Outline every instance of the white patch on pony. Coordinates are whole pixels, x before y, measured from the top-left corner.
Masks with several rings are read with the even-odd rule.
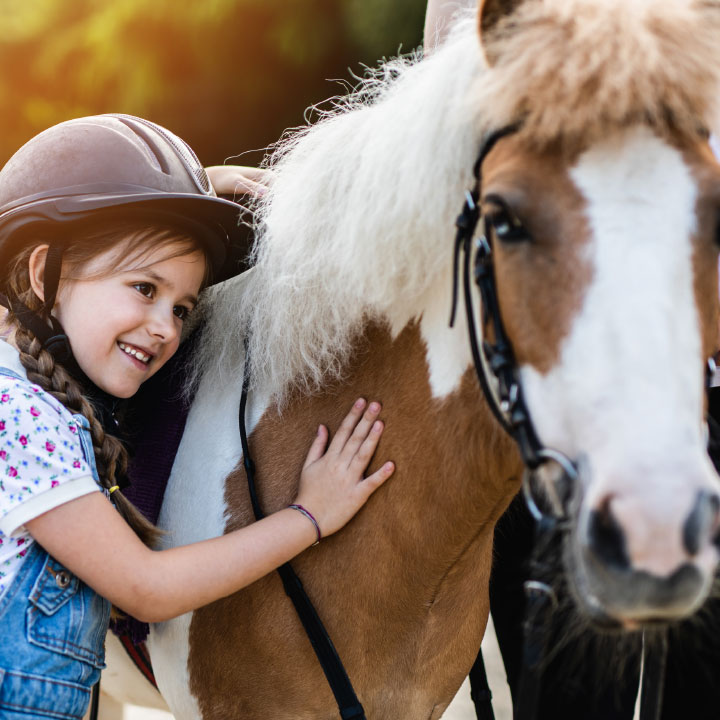
[[[439,283],[424,299],[422,304],[424,308],[420,325],[421,333],[426,345],[426,355],[429,371],[429,381],[433,397],[438,399],[446,396],[458,389],[463,376],[472,363],[472,357],[466,327],[466,317],[461,288],[458,298],[458,307],[453,328],[449,328],[449,317],[451,306],[452,281],[449,272],[447,284]]]
[[[164,537],[164,547],[174,547],[222,535],[226,524],[225,481],[242,456],[238,422],[218,422],[218,418],[237,418],[241,392],[241,378],[221,385],[208,378],[201,383],[188,417],[187,423],[168,484],[158,525],[164,529],[173,528],[173,532]],[[188,636],[192,612],[169,621],[152,625],[148,644],[158,685],[177,720],[195,720],[201,716],[196,700],[190,692],[187,665],[189,650]],[[248,406],[248,434],[257,423],[268,403],[262,397],[250,395]],[[242,368],[243,357],[236,357],[236,366]]]
[[[592,506],[608,495],[636,498],[637,510],[653,520],[637,531],[638,542],[646,542],[649,533],[657,544],[652,559],[641,548],[635,548],[649,571],[664,573],[679,561],[682,523],[689,513],[699,488],[717,491],[717,481],[705,451],[702,427],[703,382],[700,323],[695,301],[692,259],[692,237],[695,230],[696,184],[680,152],[653,134],[647,127],[621,131],[582,154],[570,175],[586,200],[588,219],[592,232],[587,255],[593,274],[581,308],[565,341],[558,365],[545,375],[528,366],[520,370],[531,414],[542,443],[587,462],[590,472],[585,501]],[[632,557],[633,533],[627,540]],[[666,528],[658,537],[656,528]]]

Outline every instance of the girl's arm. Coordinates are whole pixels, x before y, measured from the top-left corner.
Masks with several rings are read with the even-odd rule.
[[[151,551],[142,543],[101,493],[92,493],[62,505],[27,523],[28,531],[49,553],[90,586],[122,610],[143,621],[158,622],[171,618],[233,593],[260,578],[312,545],[316,539],[315,527],[310,520],[296,510],[284,509],[246,527],[217,538],[163,551]],[[327,430],[321,426],[303,467],[297,501],[309,510],[317,520],[324,537],[341,528],[360,508],[374,490],[392,474],[394,467],[390,462],[364,480],[363,475],[382,433],[383,425],[377,419],[380,409],[379,404],[358,401],[341,425],[326,452]]]
[[[259,196],[264,194],[272,179],[272,174],[270,170],[245,166],[227,165],[210,166],[205,169],[216,193],[220,195],[244,195]]]

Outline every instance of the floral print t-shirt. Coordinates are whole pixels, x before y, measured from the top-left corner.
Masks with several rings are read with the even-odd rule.
[[[79,438],[81,428],[68,409],[50,395],[28,381],[16,350],[5,341],[0,340],[0,598],[4,594],[18,571],[33,541],[24,527],[25,523],[62,504],[99,489],[85,460]],[[10,369],[23,379],[5,374],[1,368]]]

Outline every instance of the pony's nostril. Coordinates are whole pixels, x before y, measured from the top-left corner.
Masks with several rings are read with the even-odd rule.
[[[602,504],[598,510],[591,511],[589,519],[588,532],[589,544],[595,554],[605,563],[613,566],[617,569],[625,569],[630,567],[630,562],[627,551],[624,533],[611,511],[611,498],[607,498]]]
[[[707,539],[713,535],[715,544],[719,543],[718,530],[718,518],[720,514],[720,499],[716,494],[705,491],[700,491],[697,496],[695,504],[683,527],[683,542],[686,550],[693,557],[699,553]]]

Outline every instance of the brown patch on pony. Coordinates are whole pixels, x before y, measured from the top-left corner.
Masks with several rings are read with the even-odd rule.
[[[488,585],[493,527],[519,486],[520,461],[512,444],[491,417],[470,369],[455,394],[443,399],[432,398],[424,344],[417,324],[410,324],[394,341],[385,326],[371,325],[354,352],[346,382],[314,397],[294,394],[281,416],[274,407],[265,413],[249,441],[257,465],[260,502],[267,513],[279,510],[294,498],[304,457],[319,423],[326,423],[333,432],[357,396],[381,400],[386,428],[376,458],[394,460],[398,470],[345,528],[292,561],[329,631],[368,716],[373,719],[430,718],[434,707],[450,701],[473,663],[488,616]],[[190,685],[205,719],[270,717],[275,720],[337,716],[337,709],[319,665],[275,572],[240,592],[195,612],[190,626],[188,666]],[[240,465],[226,480],[227,532],[248,524],[252,518],[244,474]],[[375,459],[368,472],[380,465]]]
[[[592,277],[592,269],[583,256],[591,235],[586,216],[586,202],[567,173],[577,155],[560,153],[558,147],[539,151],[529,147],[521,136],[513,135],[502,140],[488,155],[483,165],[482,189],[484,212],[491,214],[499,208],[497,202],[488,202],[491,197],[500,198],[512,217],[517,218],[530,235],[530,240],[505,243],[492,237],[499,300],[504,327],[512,341],[516,359],[520,365],[529,364],[544,374],[558,363],[563,339],[569,334],[573,320],[581,307],[585,291]]]
[[[700,326],[703,357],[708,358],[716,354],[720,345],[719,329],[718,286],[718,243],[720,239],[720,218],[718,211],[720,204],[720,166],[707,142],[699,142],[681,147],[686,162],[689,166],[698,184],[698,198],[696,204],[697,229],[694,237],[693,250],[694,288]]]
[[[481,40],[486,56],[491,59],[491,69],[482,76],[478,98],[489,127],[495,128],[523,120],[523,134],[540,146],[560,138],[572,146],[588,144],[606,135],[610,129],[647,121],[661,133],[675,132],[687,137],[697,137],[700,124],[708,127],[717,113],[720,78],[720,5],[716,2],[693,2],[683,0],[526,0],[519,4],[490,2],[480,18]],[[499,10],[510,11],[498,19]]]
[[[491,31],[503,17],[510,15],[515,9],[521,5],[524,0],[481,0],[479,7],[479,13],[481,36]]]

